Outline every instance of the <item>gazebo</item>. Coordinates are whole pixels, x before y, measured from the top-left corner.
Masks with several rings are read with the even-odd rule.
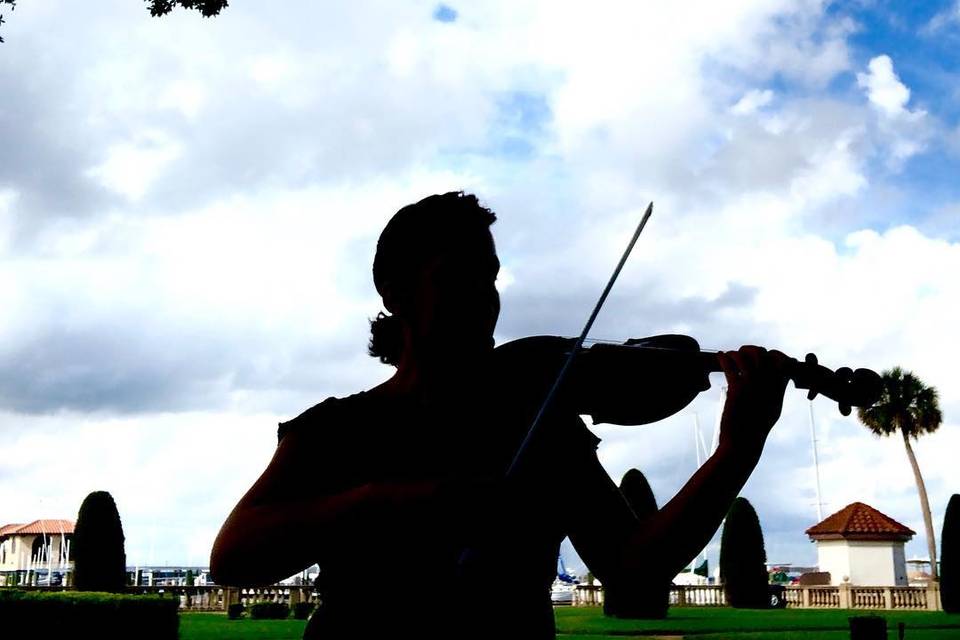
[[[854,502],[805,531],[817,545],[819,570],[830,573],[830,584],[835,585],[844,584],[870,586],[908,586],[908,581],[904,549],[904,544],[915,535],[914,531],[870,506],[860,502]]]

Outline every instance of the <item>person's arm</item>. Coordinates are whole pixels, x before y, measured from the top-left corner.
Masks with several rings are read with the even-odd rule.
[[[578,518],[572,525],[570,537],[580,555],[601,581],[627,580],[640,573],[668,580],[685,567],[712,537],[729,507],[757,464],[767,433],[779,416],[786,382],[784,373],[785,355],[745,346],[740,351],[718,355],[728,381],[727,401],[723,412],[719,449],[662,509],[641,521],[636,518],[612,481],[594,457],[577,483]]]
[[[289,432],[281,441],[269,465],[234,508],[222,526],[213,547],[210,560],[211,574],[218,584],[251,586],[271,584],[292,575],[317,561],[318,554],[366,527],[375,526],[387,511],[434,493],[435,488],[428,484],[385,485],[372,483],[325,492],[318,478],[323,475],[323,454],[318,455],[316,444],[304,430]],[[309,536],[309,545],[298,541],[304,536]]]

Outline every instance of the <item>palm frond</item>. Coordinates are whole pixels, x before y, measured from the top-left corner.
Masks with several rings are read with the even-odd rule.
[[[937,430],[942,422],[942,414],[938,402],[938,394],[935,388],[926,386],[918,377],[900,367],[895,367],[882,373],[883,389],[879,400],[871,407],[858,409],[858,416],[861,422],[877,436],[887,436],[899,432],[913,439],[924,433],[931,433]]]

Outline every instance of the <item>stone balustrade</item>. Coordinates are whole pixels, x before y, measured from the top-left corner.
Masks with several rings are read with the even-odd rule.
[[[837,586],[785,586],[787,608],[818,608],[872,610],[942,610],[938,584],[923,587],[855,586],[844,584]],[[179,586],[129,587],[127,593],[153,594],[178,598],[182,611],[225,611],[230,604],[238,603],[248,605],[257,601],[283,602],[291,607],[298,602],[320,603],[318,594],[311,586],[225,587],[215,586]],[[670,606],[727,606],[722,585],[685,585],[671,587]],[[578,585],[574,593],[573,606],[601,606],[603,602],[603,588],[596,585]],[[62,591],[64,587],[17,587],[21,590],[40,591]],[[495,601],[496,588],[491,588],[491,603]]]
[[[785,597],[788,608],[820,608],[874,610],[942,610],[938,585],[933,584],[926,587],[854,586],[845,584],[837,586],[785,586]],[[721,585],[685,585],[671,587],[670,606],[726,606],[726,599]],[[602,587],[594,585],[578,585],[574,595],[573,606],[600,606],[603,602]]]

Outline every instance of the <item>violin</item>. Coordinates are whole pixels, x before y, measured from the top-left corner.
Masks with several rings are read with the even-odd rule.
[[[533,347],[540,351],[539,363],[560,356],[562,363],[506,473],[508,479],[515,473],[544,416],[557,401],[579,414],[588,414],[597,422],[628,425],[643,424],[667,417],[687,406],[700,392],[710,388],[709,373],[723,371],[716,352],[703,351],[691,336],[667,335],[628,340],[622,344],[599,344],[584,347],[588,334],[623,266],[652,214],[653,205],[651,201],[580,334],[575,340],[542,336],[521,339],[496,348],[504,354]],[[810,400],[821,394],[837,402],[841,414],[848,416],[853,406],[869,407],[879,399],[882,387],[880,375],[869,369],[844,367],[832,370],[820,364],[816,355],[809,352],[802,361],[789,357],[786,375],[798,389],[806,389]],[[637,370],[646,372],[644,384],[645,401],[637,402],[637,387],[627,374]],[[517,376],[526,376],[521,367],[506,378],[522,382]],[[602,360],[604,366],[589,366],[592,360]]]
[[[556,400],[567,410],[583,415],[590,415],[594,422],[622,425],[640,425],[661,420],[683,409],[700,393],[710,388],[709,374],[722,371],[717,352],[702,350],[695,339],[687,335],[665,334],[616,343],[596,341],[577,348],[571,369]],[[789,357],[786,374],[797,389],[806,390],[808,400],[821,395],[836,402],[842,416],[850,415],[852,407],[869,407],[879,399],[882,389],[881,377],[871,369],[843,367],[833,370],[821,364],[815,354],[809,353],[801,360]],[[495,348],[495,357],[501,359],[498,368],[505,376],[505,384],[513,388],[529,386],[532,380],[553,380],[565,359],[570,357],[575,339],[551,336],[531,336],[505,343]],[[536,363],[540,373],[529,370],[528,362]]]

